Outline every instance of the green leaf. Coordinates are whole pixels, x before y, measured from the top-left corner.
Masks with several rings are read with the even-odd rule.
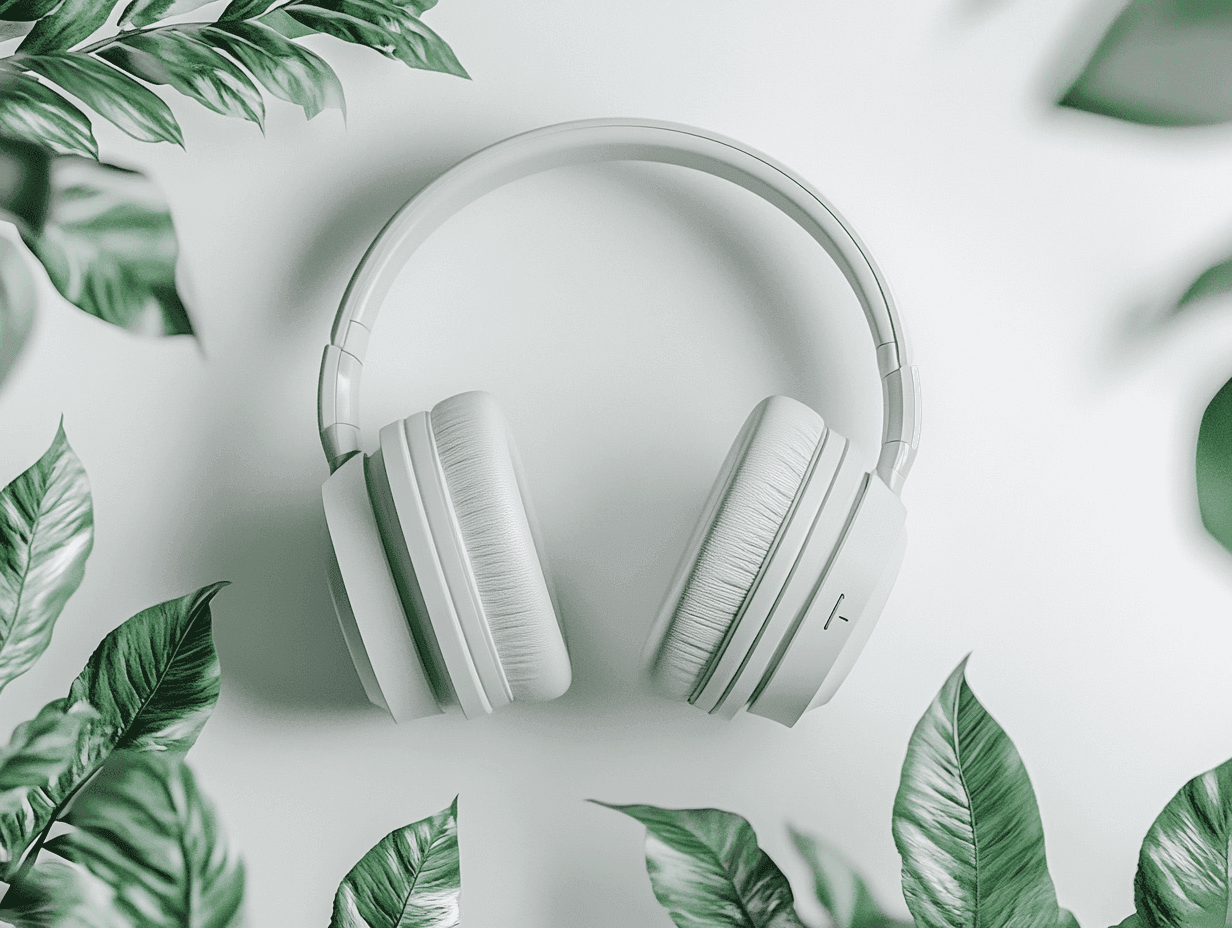
[[[1116,926],[1112,928],[1140,928],[1140,919],[1137,913],[1136,913],[1129,916]]]
[[[129,330],[162,335],[192,334],[193,330],[186,309],[174,285],[178,247],[171,217],[160,191],[146,176],[109,165],[62,157],[52,164],[52,206],[42,235],[26,239],[61,294],[79,308],[107,322]]]
[[[1208,532],[1226,549],[1232,552],[1232,379],[1220,389],[1207,406],[1200,423],[1195,459],[1196,489],[1201,519]]]
[[[1059,101],[1061,105],[1138,123],[1161,126],[1207,125],[1232,120],[1232,5],[1216,0],[1133,0],[1109,29],[1080,76]]]
[[[119,25],[144,28],[164,19],[190,12],[215,0],[131,0],[119,18]]]
[[[218,18],[218,23],[248,20],[256,18],[266,12],[275,0],[231,0]]]
[[[50,172],[51,154],[46,148],[31,141],[0,136],[0,209],[19,220],[28,231],[36,232],[41,229],[45,218],[50,192]]]
[[[264,107],[260,92],[248,77],[231,60],[197,37],[200,27],[184,27],[120,36],[97,53],[106,60],[141,79],[154,84],[167,84],[210,109],[223,115],[244,118],[263,127]]]
[[[31,667],[48,646],[55,623],[68,599],[80,584],[93,541],[93,509],[89,482],[82,465],[68,443],[62,422],[49,448],[37,462],[0,491],[0,690]]]
[[[1232,289],[1232,257],[1209,268],[1197,277],[1180,298],[1177,305],[1178,309],[1193,302],[1209,297],[1221,295]]]
[[[97,158],[98,150],[88,118],[65,98],[31,77],[11,71],[2,71],[0,75],[0,134],[41,143],[54,149]]]
[[[130,136],[144,142],[168,141],[183,146],[181,129],[166,103],[148,89],[112,67],[93,57],[79,54],[49,54],[41,56],[23,56],[20,63],[56,84],[79,99]]]
[[[642,822],[647,827],[646,852],[647,869],[656,898],[667,909],[678,928],[804,928],[794,910],[794,900],[789,883],[777,866],[759,847],[752,827],[742,816],[716,809],[664,809],[647,805],[614,805],[598,802]]]
[[[818,901],[828,917],[830,928],[887,928],[891,926],[911,926],[910,922],[901,922],[884,913],[877,903],[869,886],[844,858],[830,847],[811,836],[789,829],[794,844],[810,867]]]
[[[0,0],[0,20],[17,22],[38,20],[49,14],[62,0]]]
[[[918,928],[948,928],[955,925],[978,925],[992,928],[1059,924],[1061,916],[1046,861],[1042,824],[1030,780],[1012,741],[981,705],[965,682],[966,659],[956,668],[917,725],[910,740],[893,811],[893,835],[903,861],[902,883],[905,897]]]
[[[11,370],[24,345],[33,324],[34,312],[37,301],[34,279],[27,264],[26,252],[10,236],[6,230],[0,229],[0,385]]]
[[[13,22],[0,20],[0,41],[4,41],[26,35],[30,32],[35,24],[33,21],[21,21]]]
[[[270,92],[279,98],[302,107],[308,120],[326,108],[334,107],[346,113],[343,88],[336,74],[324,60],[307,49],[294,43],[269,27],[257,22],[229,22],[202,29],[201,36],[229,53],[243,64]]]
[[[0,814],[0,879],[11,879],[14,866],[39,833],[58,817],[68,800],[94,775],[114,752],[124,750],[184,753],[191,747],[212,710],[219,692],[219,666],[211,635],[210,601],[223,584],[214,584],[189,595],[154,606],[134,616],[106,636],[70,688],[67,702],[72,706],[84,701],[98,711],[98,717],[87,725],[71,767],[50,785],[29,790],[18,813]]]
[[[71,766],[85,724],[98,715],[87,703],[79,703],[66,710],[67,700],[59,699],[45,705],[35,718],[17,725],[6,747],[0,748],[0,814],[16,812],[30,789],[50,785]]]
[[[313,30],[300,23],[287,14],[283,9],[279,8],[261,15],[259,20],[262,24],[266,25],[288,39],[294,39],[316,34]]]
[[[1231,760],[1187,782],[1161,812],[1143,840],[1135,883],[1135,903],[1140,920],[1149,928],[1222,926],[1226,924],[1232,895],[1232,877],[1229,873],[1229,845],[1232,840],[1232,764]]]
[[[222,830],[213,805],[201,793],[188,766],[179,757],[146,753],[117,757],[73,805],[66,819],[75,829],[48,842],[47,849],[84,867],[115,891],[115,908],[133,925],[143,928],[230,928],[241,924],[245,869]]]
[[[82,867],[54,858],[41,859],[19,882],[11,886],[0,904],[0,922],[20,928],[134,928],[134,923],[124,919],[114,905],[115,895],[113,890]]]
[[[364,45],[416,68],[449,73],[462,77],[469,77],[447,44],[421,21],[413,7],[404,8],[388,0],[314,0],[287,5],[281,9],[309,28],[354,43]]]
[[[66,50],[89,37],[106,22],[118,0],[64,0],[51,15],[41,19],[18,47],[18,53],[38,54]]]
[[[392,832],[364,855],[342,882],[336,894],[330,928],[457,928],[459,923],[460,872],[457,833],[457,797],[451,805],[437,814]]]

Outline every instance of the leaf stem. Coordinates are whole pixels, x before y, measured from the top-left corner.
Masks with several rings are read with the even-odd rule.
[[[65,811],[78,793],[96,777],[103,765],[99,764],[73,788],[55,808],[47,823],[30,846],[23,861],[10,882],[12,884],[19,884],[33,866],[47,839],[52,828],[61,818]]]

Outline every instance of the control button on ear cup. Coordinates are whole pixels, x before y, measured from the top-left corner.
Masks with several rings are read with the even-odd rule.
[[[565,693],[571,682],[571,668],[559,621],[553,607],[515,467],[508,426],[494,399],[487,393],[476,391],[457,395],[435,405],[430,416],[433,437],[458,528],[477,588],[483,613],[514,700],[551,700]]]
[[[373,507],[369,499],[363,456],[357,454],[343,464],[323,485],[322,495],[333,555],[331,559],[331,592],[347,644],[370,701],[387,709],[397,722],[441,713],[412,633],[383,547]]]
[[[876,621],[898,571],[905,548],[905,509],[900,499],[876,475],[869,475],[839,545],[795,629],[785,637],[768,676],[753,696],[748,711],[792,727],[807,709],[827,701],[855,660]]]
[[[782,531],[784,521],[796,499],[825,429],[821,416],[803,404],[783,396],[771,396],[754,408],[729,452],[661,608],[644,655],[653,680],[664,695],[686,700],[695,690],[721,646]]]

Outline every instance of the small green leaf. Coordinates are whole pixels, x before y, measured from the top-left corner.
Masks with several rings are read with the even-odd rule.
[[[7,745],[0,749],[0,814],[10,814],[18,810],[26,794],[33,788],[46,787],[59,778],[72,764],[85,725],[98,715],[87,703],[79,703],[66,710],[67,700],[59,699],[44,706],[34,719],[22,723],[16,727]]]
[[[151,607],[126,621],[104,638],[70,688],[67,704],[87,703],[99,713],[86,727],[71,767],[51,784],[29,790],[16,813],[0,814],[0,879],[11,879],[15,864],[41,831],[58,817],[67,801],[97,772],[114,752],[123,750],[184,753],[192,746],[215,704],[219,690],[219,664],[212,640],[209,602],[223,584],[213,584],[187,596]]]
[[[777,866],[759,847],[752,827],[742,816],[716,809],[664,809],[647,805],[614,805],[597,802],[642,822],[647,827],[646,850],[647,869],[656,898],[667,909],[678,928],[804,928],[794,910],[794,900],[789,883]]]
[[[1210,534],[1226,549],[1232,552],[1232,379],[1218,391],[1205,410],[1199,428],[1195,458],[1196,490],[1202,522]]]
[[[144,175],[112,166],[65,157],[52,163],[52,206],[42,235],[26,240],[48,272],[51,281],[65,298],[91,315],[128,330],[163,335],[193,334],[186,309],[174,285],[178,248],[172,220],[161,193]]]
[[[130,136],[144,142],[168,141],[183,146],[183,139],[179,125],[166,103],[151,91],[114,68],[88,55],[54,53],[40,56],[23,56],[21,64],[51,81],[79,99]]]
[[[231,60],[197,37],[200,26],[183,27],[120,36],[98,52],[102,58],[141,79],[154,84],[167,84],[210,109],[223,115],[244,118],[263,127],[264,107],[260,92],[248,77]]]
[[[1179,300],[1177,305],[1178,309],[1191,303],[1209,297],[1217,296],[1232,290],[1232,257],[1207,269],[1194,280]]]
[[[333,107],[345,112],[345,101],[342,86],[336,74],[324,60],[307,49],[294,43],[274,30],[258,22],[230,22],[203,29],[200,35],[229,53],[243,64],[270,92],[279,98],[302,107],[307,119],[311,119],[325,108]]]
[[[437,814],[390,833],[368,852],[345,877],[336,894],[330,928],[457,928],[459,923],[460,872],[457,833],[457,797],[451,805]]]
[[[134,928],[136,923],[126,920],[115,907],[115,894],[113,890],[82,867],[54,858],[43,858],[18,882],[13,884],[0,902],[0,923],[22,928]]]
[[[67,860],[82,865],[115,891],[115,908],[133,925],[143,928],[230,928],[241,924],[245,869],[221,829],[214,807],[201,793],[188,766],[179,757],[146,753],[115,757],[100,777],[77,799],[65,820],[75,829],[50,841],[46,847]]]
[[[90,36],[106,22],[118,0],[64,0],[51,15],[41,19],[18,47],[18,53],[39,54],[67,50]]]
[[[1161,812],[1143,840],[1135,883],[1135,901],[1138,915],[1148,928],[1219,926],[1226,924],[1232,892],[1232,877],[1229,873],[1229,845],[1232,840],[1232,764],[1231,760],[1187,782]]]
[[[0,136],[0,210],[19,220],[26,230],[37,233],[42,227],[47,209],[50,191],[50,174],[51,152],[35,142]]]
[[[119,19],[119,25],[144,28],[164,19],[190,12],[215,0],[131,0]]]
[[[88,117],[62,96],[31,77],[12,71],[2,71],[0,75],[0,135],[37,142],[58,150],[97,158],[98,150]]]
[[[24,21],[29,22],[41,19],[53,10],[62,0],[0,0],[0,20],[16,22]]]
[[[404,8],[389,0],[306,0],[280,8],[308,28],[351,42],[367,46],[412,67],[449,73],[462,77],[469,77],[447,44],[421,21],[413,7]]]
[[[889,928],[894,925],[909,928],[912,923],[899,921],[884,913],[877,903],[869,886],[844,858],[830,847],[811,836],[789,829],[794,844],[810,867],[818,901],[829,918],[830,928]]]
[[[1162,126],[1206,125],[1232,120],[1232,69],[1228,64],[1232,51],[1232,5],[1214,0],[1133,0],[1109,29],[1080,76],[1059,101],[1061,105],[1142,124]]]
[[[30,668],[48,646],[56,620],[82,579],[93,541],[93,509],[89,482],[82,465],[70,446],[61,423],[51,445],[39,460],[0,492],[0,689]]]
[[[950,928],[955,925],[1008,926],[1058,925],[1062,918],[1046,861],[1043,831],[1035,796],[1027,773],[1011,740],[975,697],[965,681],[966,659],[956,668],[918,724],[910,740],[893,811],[893,835],[903,861],[902,884],[907,903],[919,928]]]

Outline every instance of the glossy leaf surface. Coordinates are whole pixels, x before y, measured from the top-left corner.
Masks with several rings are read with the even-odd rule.
[[[213,708],[219,692],[219,665],[211,634],[210,601],[223,584],[214,584],[184,597],[151,607],[126,621],[104,638],[70,688],[67,702],[72,706],[84,701],[99,713],[86,727],[72,765],[49,786],[29,790],[17,812],[0,815],[0,879],[9,879],[14,864],[37,835],[56,817],[64,804],[118,750],[184,753],[191,747]]]
[[[330,928],[456,928],[459,924],[460,871],[457,832],[457,798],[451,805],[437,814],[390,833],[368,852],[347,875],[336,893]]]
[[[1196,491],[1202,522],[1210,534],[1228,551],[1232,552],[1232,379],[1220,389],[1207,406],[1200,423],[1195,460]]]
[[[165,102],[151,91],[114,68],[88,55],[55,53],[42,56],[23,56],[22,64],[56,84],[79,99],[130,136],[144,142],[166,141],[183,146],[182,132],[174,116]]]
[[[1161,811],[1143,841],[1135,883],[1135,901],[1139,919],[1150,928],[1222,926],[1226,924],[1232,895],[1232,876],[1229,872],[1229,846],[1232,841],[1232,760],[1190,780]]]
[[[0,75],[0,135],[37,142],[57,150],[97,158],[98,148],[88,118],[76,107],[62,96],[33,78],[13,71],[2,71]]]
[[[770,858],[759,847],[753,829],[740,815],[716,809],[664,809],[647,805],[607,805],[641,822],[647,827],[646,850],[647,868],[656,898],[667,909],[678,928],[802,928],[787,879]]]
[[[80,584],[93,542],[93,508],[89,482],[81,463],[69,445],[61,423],[51,445],[41,458],[0,492],[0,689],[30,668],[49,644],[54,626],[67,600]]]
[[[98,52],[100,57],[141,79],[154,84],[166,84],[217,113],[247,119],[262,127],[264,118],[264,104],[259,90],[237,65],[198,36],[199,27],[182,27],[121,36]]]
[[[172,220],[162,194],[149,179],[138,173],[81,159],[60,158],[52,166],[52,204],[43,234],[26,240],[45,267],[53,284],[66,299],[90,314],[119,327],[149,334],[193,334],[188,314],[175,286],[175,269],[178,247]]]
[[[421,21],[413,6],[400,6],[390,0],[308,0],[283,7],[283,11],[309,28],[344,40],[373,48],[412,67],[448,73],[463,77],[468,76],[447,44]]]
[[[164,19],[190,12],[214,0],[131,0],[122,13],[119,20],[120,26],[146,27]]]
[[[336,74],[324,60],[307,49],[294,43],[274,30],[258,22],[222,23],[202,30],[201,37],[238,59],[274,96],[303,108],[306,118],[310,119],[326,108],[336,108],[345,112],[343,88]]]
[[[45,705],[35,718],[17,725],[7,745],[0,749],[0,814],[16,812],[29,789],[48,786],[72,765],[85,725],[97,715],[87,703],[79,703],[68,710],[66,700],[60,699]]]
[[[66,50],[88,38],[106,22],[118,0],[64,0],[49,16],[39,20],[17,49],[19,53],[40,54]]]
[[[132,924],[141,928],[230,928],[241,924],[245,868],[228,841],[212,804],[202,795],[188,766],[176,755],[146,753],[118,757],[76,801],[66,819],[75,829],[48,842],[47,849],[84,867],[115,891],[114,907]]]
[[[831,928],[889,928],[893,926],[909,926],[913,923],[899,921],[886,914],[877,903],[870,887],[846,860],[831,847],[813,837],[791,829],[791,840],[810,868],[817,900],[829,918]]]
[[[1113,23],[1083,71],[1059,102],[1063,105],[1137,123],[1164,126],[1206,125],[1232,119],[1232,11],[1232,5],[1216,0],[1133,0]]]
[[[1062,917],[1046,862],[1043,831],[1034,792],[1022,761],[1008,736],[985,710],[965,682],[965,659],[954,671],[915,728],[909,743],[893,812],[893,834],[903,862],[902,884],[906,901],[919,928],[950,928],[957,925],[977,925],[991,928],[1057,925]]]

